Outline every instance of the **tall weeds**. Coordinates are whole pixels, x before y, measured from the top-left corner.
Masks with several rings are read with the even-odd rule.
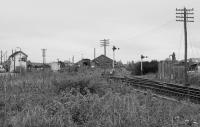
[[[109,83],[100,77],[99,71],[92,71],[78,73],[53,73],[49,72],[33,73],[29,73],[19,76],[1,78],[0,83],[1,92],[0,109],[0,117],[1,125],[13,127],[88,127],[133,127],[131,126],[140,127],[161,127],[178,126],[182,124],[185,119],[187,119],[200,122],[200,107],[196,105],[187,105],[175,103],[153,97],[149,91],[146,95],[137,92],[130,86],[126,86],[120,83]],[[177,120],[177,116],[180,118]]]

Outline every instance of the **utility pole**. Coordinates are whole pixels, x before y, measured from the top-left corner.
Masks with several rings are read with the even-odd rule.
[[[1,66],[2,64],[2,63],[3,51],[1,49]]]
[[[6,60],[6,55],[7,51],[6,51],[3,56],[4,59],[3,62],[7,61]]]
[[[106,47],[109,46],[109,39],[102,39],[104,40],[100,40],[100,46],[103,47],[104,47],[104,54],[106,57]]]
[[[74,64],[74,55],[72,58],[72,64]]]
[[[46,62],[46,50],[48,49],[42,49],[42,53],[43,61],[43,66]]]
[[[94,47],[94,60],[96,57],[96,49]]]
[[[189,16],[189,15],[193,15],[194,13],[193,14],[194,9],[193,8],[191,9],[186,9],[185,7],[182,9],[176,9],[176,14],[179,15],[175,17],[177,18],[176,21],[183,22],[184,22],[184,28],[185,44],[185,55],[184,53],[185,61],[185,68],[184,72],[185,84],[186,86],[190,85],[188,83],[188,77],[187,73],[188,69],[187,56],[187,22],[194,22],[193,18],[194,20],[194,17],[193,16]]]
[[[15,55],[13,59],[13,56],[12,59],[14,62],[14,73],[15,71]],[[14,51],[12,48],[12,53],[13,55]]]

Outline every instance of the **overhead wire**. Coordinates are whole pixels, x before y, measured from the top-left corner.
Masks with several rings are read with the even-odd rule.
[[[200,57],[200,54],[198,48],[199,47],[195,48],[193,44],[194,44],[194,41],[192,40],[190,34],[188,37],[188,44],[190,45],[191,53],[192,51],[191,57],[195,57],[196,58]],[[190,26],[189,24],[188,26]],[[196,43],[198,43],[197,41]]]
[[[142,36],[143,38],[144,36],[145,35],[150,36],[148,35],[156,34],[154,33],[160,31],[158,30],[163,30],[164,26],[165,27],[174,21],[174,19],[171,19],[166,22],[158,26],[144,32],[138,34],[128,39],[125,39],[130,41],[133,40]]]

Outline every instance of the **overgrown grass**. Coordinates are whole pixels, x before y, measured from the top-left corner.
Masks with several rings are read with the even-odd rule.
[[[121,83],[115,83],[111,81],[107,81],[101,77],[101,70],[92,70],[88,71],[82,70],[76,74],[75,72],[69,73],[54,73],[48,72],[28,73],[24,75],[19,75],[15,77],[1,77],[0,81],[1,85],[0,117],[1,125],[13,127],[98,127],[165,127],[173,126],[174,127],[181,126],[186,123],[186,119],[200,123],[200,108],[198,105],[188,104],[182,104],[168,101],[152,97],[151,92],[146,95],[137,93],[131,86],[126,86]]]

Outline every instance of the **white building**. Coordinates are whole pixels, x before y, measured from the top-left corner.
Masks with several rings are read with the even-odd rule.
[[[17,51],[15,52],[11,55],[9,57],[10,64],[10,68],[9,71],[12,72],[21,72],[26,70],[27,68],[27,60],[28,54],[27,56],[24,52],[20,51]]]
[[[53,63],[49,63],[49,64],[51,68],[51,70],[55,72],[55,71],[59,71],[61,68],[60,63],[58,62],[51,62]]]

